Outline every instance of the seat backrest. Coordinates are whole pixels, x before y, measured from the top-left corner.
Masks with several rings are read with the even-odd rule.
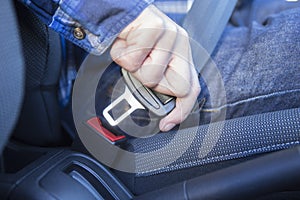
[[[26,68],[26,85],[24,101],[19,121],[13,135],[14,139],[27,144],[41,146],[53,146],[64,145],[65,137],[61,130],[60,121],[59,106],[57,97],[58,83],[61,66],[61,52],[60,39],[58,34],[50,30],[41,20],[22,4],[16,1],[16,8],[18,17],[20,34],[21,36],[24,55]]]
[[[0,94],[0,154],[16,122],[18,117],[23,96],[24,84],[24,68],[20,40],[17,29],[17,22],[13,5],[11,0],[5,0],[1,2],[0,13],[0,22],[2,26],[2,30],[0,32],[0,87],[1,85]]]

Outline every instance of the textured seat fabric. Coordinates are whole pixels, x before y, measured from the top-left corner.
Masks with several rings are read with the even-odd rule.
[[[172,147],[174,151],[166,152],[160,156],[151,157],[147,156],[138,156],[135,165],[140,173],[136,174],[129,174],[119,173],[120,178],[137,194],[139,194],[194,177],[243,161],[245,159],[250,159],[265,153],[284,149],[299,145],[300,141],[300,108],[274,112],[238,118],[223,122],[219,122],[194,128],[190,128],[182,130],[182,134],[188,137],[195,133],[195,136],[189,148],[176,160],[176,154],[186,142],[186,137],[180,138],[176,145]],[[131,145],[129,150],[135,152],[153,152],[171,143],[177,133],[171,131],[170,133],[160,134],[150,138],[142,139],[132,139],[130,142]],[[153,166],[153,163],[162,162],[168,159],[173,156],[175,161],[164,167],[151,170],[149,170],[149,166]],[[212,147],[207,155],[201,156],[201,152]]]
[[[0,87],[1,85],[0,95],[0,152],[2,152],[3,147],[7,140],[17,120],[22,102],[24,86],[24,68],[20,40],[18,33],[17,24],[14,8],[11,0],[5,0],[1,2],[0,13],[0,22],[4,27],[0,33],[0,45],[1,49],[0,54]]]
[[[18,28],[20,32],[24,55],[26,68],[26,76],[25,95],[20,118],[13,136],[17,140],[28,144],[42,146],[50,146],[63,145],[65,141],[65,138],[61,131],[58,100],[57,98],[58,82],[61,66],[61,54],[60,39],[58,34],[52,31],[24,6],[20,2],[16,2],[15,1],[19,24]]]
[[[222,88],[215,84],[210,91],[203,83],[199,99],[207,99],[201,111],[200,123],[208,124],[212,116],[226,110],[226,123],[219,122],[208,125],[202,125],[196,128],[185,129],[182,133],[183,137],[177,142],[173,144],[172,150],[151,157],[141,154],[136,159],[136,168],[139,173],[135,174],[128,174],[120,173],[120,177],[135,193],[139,194],[210,172],[269,152],[291,147],[299,144],[300,134],[300,120],[299,109],[300,105],[299,58],[300,47],[299,42],[299,2],[291,3],[280,1],[269,1],[261,6],[262,1],[255,0],[256,4],[250,4],[250,14],[240,10],[234,13],[234,23],[228,25],[213,55],[213,59],[220,72],[226,92],[226,105],[219,101],[224,98]],[[146,139],[131,139],[129,150],[135,152],[154,152],[172,143],[177,134],[170,132]],[[210,78],[212,84],[216,80],[214,71],[210,72],[212,68],[206,66],[203,74]],[[187,151],[177,158],[177,153],[186,143],[192,137],[193,141]],[[155,167],[154,163],[165,163],[169,160],[175,160],[164,167]],[[271,10],[268,3],[277,2]],[[239,17],[244,13],[246,17]],[[249,21],[236,21],[245,19]],[[211,106],[213,101],[216,106]]]

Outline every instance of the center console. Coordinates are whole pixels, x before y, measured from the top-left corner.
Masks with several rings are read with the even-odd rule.
[[[84,154],[78,153],[64,149],[58,149],[52,150],[41,148],[21,147],[10,143],[2,155],[2,170],[0,174],[0,199],[41,199],[45,200],[56,199],[106,199],[120,199],[124,200],[133,198],[133,196],[115,176],[104,166],[92,158]]]

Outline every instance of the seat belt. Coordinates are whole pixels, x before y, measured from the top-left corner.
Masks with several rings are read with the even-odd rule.
[[[193,41],[191,43],[194,61],[194,63],[198,63],[196,68],[199,73],[209,59],[219,40],[224,30],[235,7],[237,0],[194,0],[194,2],[191,9],[184,20],[183,24],[183,28],[188,32],[190,37]]]

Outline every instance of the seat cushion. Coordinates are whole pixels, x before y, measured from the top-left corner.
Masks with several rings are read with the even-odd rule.
[[[140,153],[136,158],[135,166],[137,173],[133,174],[121,172],[116,172],[120,179],[136,194],[140,194],[204,174],[257,157],[269,152],[276,151],[299,145],[300,141],[300,108],[292,109],[238,118],[187,129],[176,132],[163,133],[149,138],[130,139],[128,150],[136,153]],[[168,152],[167,146],[171,146]],[[189,145],[187,141],[191,141]],[[194,137],[190,139],[187,138]]]

